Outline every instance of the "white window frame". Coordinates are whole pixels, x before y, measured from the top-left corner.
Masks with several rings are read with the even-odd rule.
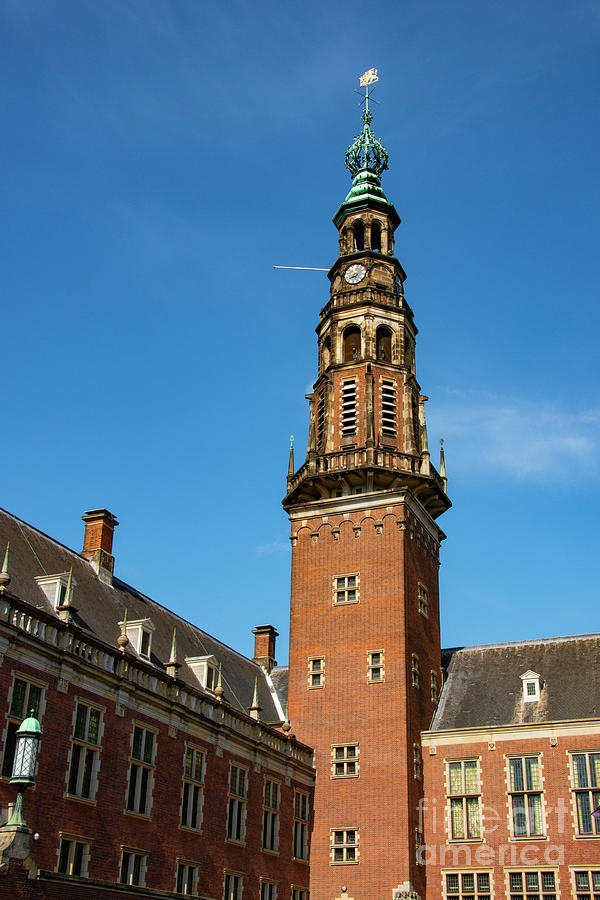
[[[521,868],[509,866],[505,868],[506,886],[506,900],[513,900],[519,896],[522,900],[558,900],[560,892],[559,885],[558,870],[551,867]],[[521,890],[513,890],[511,875],[521,875]],[[546,873],[553,876],[554,883],[552,887],[543,888],[543,877]],[[527,884],[527,876],[537,875],[537,888]]]
[[[243,874],[235,871],[225,870],[224,873],[224,890],[223,894],[224,900],[242,900],[243,892]]]
[[[529,670],[520,676],[522,682],[523,698],[523,702],[527,703],[539,701],[541,693],[541,676],[537,673]]]
[[[574,900],[598,900],[600,897],[600,864],[591,866],[584,864],[569,866]],[[577,883],[577,874],[585,874],[587,877],[587,888],[578,888]]]
[[[493,870],[489,869],[472,870],[442,869],[443,891],[443,900],[463,900],[463,898],[469,898],[469,900],[492,900],[493,896]],[[448,875],[452,878],[457,878],[457,890],[449,890],[448,885]],[[464,884],[464,876],[470,877],[473,876],[473,885]],[[480,886],[480,880],[482,876],[487,880],[487,887],[485,882]]]
[[[51,604],[56,609],[61,605],[66,598],[69,574],[67,571],[62,573],[53,575],[37,576],[35,579],[38,584]],[[73,594],[77,583],[72,576],[71,587]]]
[[[590,756],[600,755],[600,749],[591,750],[571,751],[569,755],[570,762],[573,811],[577,837],[592,838],[600,837],[600,820],[591,814],[600,805],[600,784],[592,785],[594,774],[591,769]],[[588,802],[591,831],[583,831],[578,799],[578,795],[586,795]],[[577,771],[574,757],[585,756],[587,786],[577,786]]]
[[[278,882],[277,882],[265,877],[260,877],[260,900],[277,900],[277,892]]]
[[[215,655],[205,655],[207,656],[186,657],[185,662],[191,669],[203,689],[213,695],[217,680],[218,663]]]
[[[130,643],[140,658],[149,662],[151,658],[152,648],[152,637],[155,627],[152,621],[148,617],[143,619],[122,621],[118,623],[121,628],[125,625],[125,633]],[[147,651],[143,645],[145,639],[147,642]]]
[[[483,840],[483,832],[481,794],[480,760],[477,756],[468,758],[446,759],[447,799],[447,816],[448,838],[451,843],[458,842],[462,843],[471,842],[477,842]],[[465,833],[464,837],[455,836],[453,832],[453,821],[452,814],[453,802],[461,801],[463,829]],[[477,789],[474,793],[467,790],[467,781],[465,773],[465,763],[471,764],[476,763]],[[478,834],[469,834],[469,800],[477,800],[477,822]],[[452,792],[450,767],[458,764],[461,766],[461,792]]]

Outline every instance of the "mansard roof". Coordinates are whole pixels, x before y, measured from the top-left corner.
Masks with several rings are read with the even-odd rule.
[[[493,726],[501,726],[577,720],[600,717],[600,634],[589,634],[491,645],[457,648],[442,651],[442,662],[447,675],[430,731]],[[522,676],[530,671],[539,675],[541,688],[539,701],[527,702],[524,698]]]
[[[37,529],[0,508],[0,546],[3,555],[8,540],[10,545],[8,570],[11,578],[7,591],[33,608],[59,619],[59,615],[35,578],[68,573],[72,567],[74,588],[72,601],[74,626],[81,629],[85,639],[100,642],[118,654],[117,640],[126,609],[128,622],[151,620],[153,626],[150,661],[139,660],[140,665],[166,675],[166,666],[171,654],[173,631],[176,627],[177,658],[180,665],[177,678],[191,688],[203,694],[203,689],[190,667],[185,662],[186,658],[214,656],[222,671],[223,701],[246,715],[252,703],[255,680],[258,676],[259,703],[262,708],[261,719],[268,723],[279,723],[282,719],[275,702],[269,678],[260,666],[142,593],[113,576],[112,586],[101,580],[88,560]],[[135,651],[131,650],[132,659],[136,657]]]

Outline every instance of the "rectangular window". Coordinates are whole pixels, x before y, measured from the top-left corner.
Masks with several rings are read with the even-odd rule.
[[[427,616],[428,614],[428,593],[427,589],[424,585],[419,583],[418,586],[418,610],[422,615]]]
[[[294,858],[302,860],[307,860],[308,856],[308,795],[295,790],[294,801]]]
[[[242,890],[243,878],[241,874],[225,872],[224,893],[224,900],[242,900]]]
[[[342,829],[338,830],[334,829],[331,832],[331,860],[332,864],[339,864],[358,863],[358,857],[359,831],[356,827],[351,829]]]
[[[478,840],[481,836],[480,813],[480,795],[478,765],[477,760],[448,762],[448,777],[450,824],[450,834],[452,840]]]
[[[358,580],[358,573],[342,576],[336,576],[334,579],[334,604],[341,604],[356,603],[359,601]]]
[[[446,873],[444,881],[445,890],[444,894],[445,900],[453,899],[451,900],[490,900],[491,894],[491,877],[489,872],[454,872],[452,873]]]
[[[378,650],[376,651],[371,651],[367,653],[368,661],[367,675],[369,683],[384,681],[383,650]]]
[[[184,764],[183,790],[181,812],[181,826],[197,830],[201,828],[203,797],[204,773],[204,764],[205,758],[203,752],[191,746],[186,746]]]
[[[127,810],[141,815],[149,815],[151,806],[154,759],[155,733],[141,726],[134,726],[127,798]]]
[[[263,822],[263,849],[275,852],[278,850],[279,828],[280,788],[279,783],[265,778],[264,793]]]
[[[75,722],[71,753],[67,791],[71,795],[87,799],[93,799],[96,787],[94,777],[99,755],[99,750],[101,711],[79,701],[76,706]]]
[[[292,900],[308,900],[308,889],[304,888],[300,888],[292,887]]]
[[[415,744],[413,747],[413,763],[414,777],[418,779],[421,778],[422,772],[422,759],[421,750],[419,745]]]
[[[58,866],[57,871],[63,874],[83,877],[87,876],[87,870],[90,853],[90,845],[88,841],[84,839],[72,838],[66,838],[62,837],[60,841]]]
[[[248,785],[248,770],[231,764],[230,773],[228,808],[227,839],[232,841],[243,842],[245,838],[246,805]]]
[[[541,787],[540,763],[538,756],[526,756],[528,757],[509,758],[509,787],[512,833],[514,837],[524,837],[539,836],[543,834],[542,794]]]
[[[39,719],[42,696],[42,687],[22,678],[15,677],[12,689],[2,763],[2,775],[10,778],[12,774],[16,741],[16,734],[23,719],[32,714]]]
[[[319,688],[323,686],[324,682],[324,657],[310,657],[308,663],[308,682],[309,688]]]
[[[508,876],[509,892],[510,900],[556,900],[556,880],[554,871],[527,871],[509,871]]]
[[[412,654],[411,661],[411,682],[414,687],[418,688],[420,683],[420,673],[418,657],[414,654]]]
[[[145,886],[145,878],[147,858],[146,854],[130,850],[123,850],[122,855],[120,877],[120,883],[135,886]]]
[[[277,896],[277,883],[275,882],[263,880],[261,878],[260,887],[260,900],[276,900]]]
[[[176,874],[176,892],[182,894],[192,896],[197,896],[198,872],[198,866],[185,862],[178,862]]]
[[[390,380],[382,380],[381,389],[381,425],[382,435],[395,438],[397,435],[396,394],[396,390],[395,383]]]
[[[572,765],[574,790],[574,796],[577,812],[578,834],[583,835],[595,835],[600,834],[600,820],[592,815],[593,811],[600,806],[600,751],[580,753],[572,754]]]
[[[357,777],[359,773],[359,765],[358,761],[359,751],[359,747],[358,743],[348,744],[332,745],[332,777]]]
[[[356,381],[353,379],[342,382],[341,433],[342,437],[354,436],[356,430],[356,414],[357,410],[356,399]]]
[[[573,872],[574,884],[576,900],[600,900],[600,867],[596,869],[578,869]]]

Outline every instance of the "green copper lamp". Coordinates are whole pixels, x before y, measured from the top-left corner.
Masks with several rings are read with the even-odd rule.
[[[26,823],[22,815],[23,794],[25,790],[35,784],[34,775],[42,734],[42,730],[39,722],[33,715],[33,709],[31,715],[22,722],[16,734],[16,743],[13,767],[10,783],[17,785],[18,795],[11,816],[7,823],[7,827],[15,827],[21,829],[27,828]]]

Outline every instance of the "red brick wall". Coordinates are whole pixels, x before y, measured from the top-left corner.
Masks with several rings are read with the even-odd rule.
[[[199,865],[199,894],[218,898],[222,896],[224,867],[244,873],[244,898],[256,898],[260,875],[280,882],[281,897],[289,896],[289,884],[307,885],[307,865],[292,861],[294,772],[292,760],[289,784],[279,771],[264,764],[256,772],[253,757],[232,755],[225,748],[220,756],[195,727],[193,736],[178,728],[173,738],[165,725],[147,715],[126,709],[124,716],[117,716],[113,696],[101,697],[71,683],[66,694],[58,691],[56,680],[6,656],[0,672],[0,733],[5,728],[8,695],[13,670],[49,684],[41,721],[43,732],[36,787],[25,792],[24,817],[34,832],[39,832],[39,840],[31,844],[36,866],[54,872],[58,863],[59,830],[92,840],[88,877],[112,881],[119,880],[121,845],[149,851],[146,882],[149,888],[174,891],[177,856]],[[65,797],[68,761],[76,696],[104,707],[104,726],[96,803]],[[132,729],[134,721],[158,731],[152,807],[149,819],[125,813]],[[187,831],[179,827],[185,740],[206,751],[206,765],[202,833]],[[245,847],[226,841],[227,796],[230,760],[249,769],[249,781]],[[263,778],[270,776],[281,783],[279,855],[262,853]],[[16,795],[8,780],[0,777],[0,806],[6,808]]]
[[[414,517],[404,504],[396,503],[390,511],[374,510],[368,518],[356,510],[347,522],[342,516],[330,516],[327,523],[315,517],[299,528],[292,556],[292,582],[289,707],[292,726],[299,739],[316,747],[317,786],[315,798],[315,825],[311,854],[311,900],[327,900],[339,894],[341,884],[347,885],[350,895],[360,900],[387,895],[397,885],[409,879],[419,888],[423,883],[422,870],[415,865],[414,834],[418,823],[416,811],[423,781],[413,775],[413,742],[420,743],[420,731],[429,726],[433,710],[429,685],[429,668],[439,668],[439,624],[437,594],[437,548],[430,553]],[[330,828],[360,827],[359,865],[330,865]],[[360,777],[331,780],[331,744],[360,741]],[[359,572],[360,603],[343,606],[333,606],[333,576]],[[324,688],[308,689],[308,657],[322,654],[325,660]],[[367,652],[383,650],[385,682],[367,683]],[[417,610],[417,581],[428,585],[430,613],[426,620]],[[417,689],[411,685],[411,653],[418,654],[422,681]],[[379,534],[374,523],[381,518],[384,523]],[[354,524],[360,524],[360,535],[355,537]],[[337,541],[331,527],[340,527]]]
[[[425,747],[424,758],[427,801],[424,812],[427,870],[427,900],[437,900],[443,896],[443,869],[471,871],[488,870],[493,871],[493,887],[496,897],[505,894],[505,874],[511,870],[540,869],[549,868],[558,872],[557,894],[564,898],[573,896],[569,866],[575,865],[587,868],[600,866],[600,838],[577,838],[575,819],[572,809],[569,752],[600,750],[600,729],[594,734],[578,734],[575,724],[572,735],[558,737],[556,746],[551,746],[550,728],[540,729],[538,737],[532,728],[529,736],[505,740],[501,739],[502,729],[490,734],[489,741],[495,741],[495,750],[488,749],[488,737],[483,741],[470,740],[466,735],[463,743],[444,744],[442,737],[433,756]],[[509,829],[509,811],[506,770],[506,756],[511,755],[539,754],[541,760],[546,827],[544,839],[512,838]],[[482,824],[482,841],[449,842],[444,814],[446,803],[446,759],[469,758],[480,759]]]

